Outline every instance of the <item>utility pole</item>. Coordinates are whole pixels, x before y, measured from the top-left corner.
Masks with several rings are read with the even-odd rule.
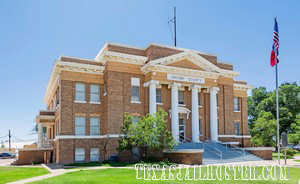
[[[10,128],[9,131],[9,150],[11,150],[11,139]]]
[[[176,8],[174,5],[174,40],[175,48],[177,45],[176,32]]]

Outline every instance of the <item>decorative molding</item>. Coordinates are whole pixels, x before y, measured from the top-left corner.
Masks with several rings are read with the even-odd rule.
[[[145,63],[148,59],[147,57],[135,55],[130,54],[126,54],[117,52],[109,51],[103,51],[99,57],[96,59],[98,60],[102,63],[104,64],[108,61],[120,62],[125,63],[131,64],[144,65]]]
[[[235,91],[236,90],[247,91],[253,88],[254,87],[249,85],[243,84],[234,84],[233,86]]]
[[[55,61],[53,68],[50,75],[50,79],[49,79],[45,94],[44,101],[46,103],[48,103],[51,97],[51,93],[54,89],[55,85],[62,70],[67,71],[85,73],[90,74],[94,74],[103,75],[103,72],[105,68],[104,66],[100,66],[88,64],[77,63],[69,62],[65,62],[58,60],[59,61]]]
[[[160,82],[159,84],[159,81],[155,80],[150,80],[150,81],[143,84],[144,87],[149,87],[151,85],[159,86]]]

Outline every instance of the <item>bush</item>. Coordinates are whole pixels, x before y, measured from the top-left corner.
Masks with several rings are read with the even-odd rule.
[[[296,153],[297,155],[297,151],[292,149],[293,148],[287,148],[286,150],[286,154],[287,156],[291,156],[291,157],[295,155]],[[281,152],[284,153],[284,149],[282,149]]]

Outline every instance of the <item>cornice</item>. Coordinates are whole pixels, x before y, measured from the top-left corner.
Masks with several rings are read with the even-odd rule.
[[[254,86],[243,84],[234,84],[233,86],[235,91],[236,90],[247,91],[252,89],[253,87]]]
[[[134,55],[130,54],[126,54],[117,52],[107,51],[103,51],[96,59],[100,61],[100,62],[104,64],[108,61],[112,61],[126,63],[131,64],[144,65],[145,63],[148,59],[147,57]]]
[[[208,78],[217,79],[221,76],[222,76],[221,74],[212,72],[202,71],[190,69],[175,67],[171,66],[157,65],[149,65],[145,67],[142,67],[141,69],[144,74],[150,73],[148,72],[157,72],[170,73],[174,74],[190,76],[197,77],[201,77]]]
[[[62,70],[67,71],[77,72],[90,74],[94,74],[103,75],[103,72],[105,68],[104,66],[100,66],[87,64],[77,63],[69,62],[65,62],[58,60],[59,61],[55,61],[53,68],[50,75],[50,79],[49,79],[45,94],[44,101],[45,103],[49,102],[51,92],[54,90],[55,84]]]

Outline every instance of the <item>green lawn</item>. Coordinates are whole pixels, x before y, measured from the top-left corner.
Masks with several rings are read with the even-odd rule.
[[[50,173],[46,169],[39,167],[20,167],[16,166],[12,167],[1,167],[0,165],[0,184],[5,183],[11,182],[24,179],[30,178],[46,174]]]
[[[273,152],[272,154],[273,160],[277,160],[278,158],[278,153],[277,152]],[[288,156],[287,155],[287,159],[292,159],[296,156],[300,156],[300,152],[298,152],[298,153],[293,156],[294,157]],[[284,155],[282,152],[280,155],[281,160],[282,159],[284,159]]]
[[[290,180],[286,181],[279,180],[275,181],[271,180],[263,180],[259,181],[251,180],[246,181],[238,180],[240,181],[234,180],[225,180],[195,181],[179,180],[169,181],[155,180],[157,181],[151,180],[149,181],[141,179],[136,179],[136,171],[133,169],[115,169],[93,170],[89,170],[82,171],[84,170],[69,173],[59,176],[36,182],[36,183],[45,184],[50,183],[48,184],[53,184],[84,183],[102,183],[100,184],[109,183],[217,183],[231,183],[229,184],[238,183],[244,183],[242,184],[249,183],[251,184],[256,183],[298,183],[300,177],[299,172],[300,174],[300,168],[290,168]],[[258,174],[262,173],[262,169],[260,166]]]

